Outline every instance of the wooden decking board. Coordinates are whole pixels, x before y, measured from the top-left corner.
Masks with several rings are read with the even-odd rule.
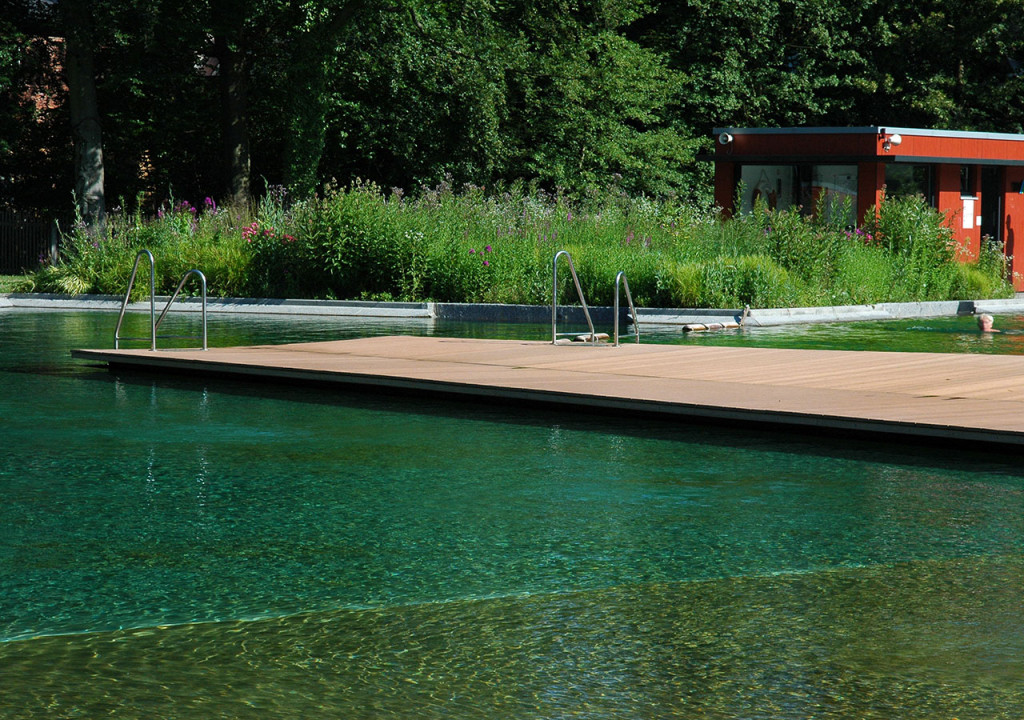
[[[76,350],[74,356],[102,362],[161,369],[380,386],[521,400],[535,399],[548,402],[655,413],[738,419],[779,424],[862,430],[895,436],[902,435],[981,441],[1024,447],[1024,357],[987,355],[871,352],[625,344],[617,346],[554,345],[544,342],[393,336],[315,343],[194,350]]]

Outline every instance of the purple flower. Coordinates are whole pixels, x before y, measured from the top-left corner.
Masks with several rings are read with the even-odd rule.
[[[485,259],[484,261],[483,259],[483,265],[485,266],[489,266],[489,261]]]
[[[469,250],[469,254],[471,254],[471,255],[476,253],[475,249],[471,248]]]
[[[485,252],[489,253],[492,252],[492,247],[491,245],[487,245],[485,248]]]

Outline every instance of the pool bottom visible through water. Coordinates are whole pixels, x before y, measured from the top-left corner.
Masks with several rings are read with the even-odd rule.
[[[1014,459],[645,421],[234,382],[113,373],[68,359],[71,347],[108,347],[112,318],[101,313],[0,313],[0,492],[0,717],[449,718],[806,718],[1013,718],[1024,716],[1023,483]],[[340,328],[333,323],[217,321],[228,344],[434,330],[427,326]],[[446,331],[474,335],[480,327]]]

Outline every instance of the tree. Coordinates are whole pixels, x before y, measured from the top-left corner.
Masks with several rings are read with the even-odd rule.
[[[846,124],[866,62],[852,40],[860,31],[861,16],[871,0],[787,0],[755,0],[739,3],[728,0],[657,1],[655,13],[634,28],[639,38],[668,55],[670,67],[686,76],[678,97],[682,121],[706,138],[715,126],[766,126],[818,124]]]
[[[63,0],[59,5],[66,42],[65,66],[68,85],[70,118],[75,150],[75,187],[79,213],[88,224],[102,223],[106,212],[105,199],[102,131],[95,80],[93,3],[86,0]]]
[[[1012,0],[931,0],[919,1],[903,0],[884,9],[874,7],[867,24],[872,30],[864,47],[871,60],[863,113],[886,118],[887,122],[919,127],[1021,132],[1021,110],[1024,106],[1024,25],[1019,2]]]
[[[340,3],[320,4],[316,6],[304,5],[298,8],[299,16],[292,23],[294,30],[288,40],[289,119],[284,152],[284,183],[299,197],[312,194],[319,185],[319,164],[323,156],[331,107],[330,80],[332,67],[340,37],[354,17],[365,5],[364,0],[346,0]]]

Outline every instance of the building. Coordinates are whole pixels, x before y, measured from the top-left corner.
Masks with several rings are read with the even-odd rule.
[[[846,212],[849,225],[871,222],[870,212],[888,195],[920,194],[945,215],[960,249],[958,256],[968,261],[977,258],[983,239],[999,244],[1008,258],[1015,288],[1024,291],[1024,135],[883,127],[855,127],[847,128],[738,128],[716,129],[715,174],[715,199],[726,212],[749,211],[758,197],[777,209],[800,205],[810,212],[819,207],[829,213]]]

